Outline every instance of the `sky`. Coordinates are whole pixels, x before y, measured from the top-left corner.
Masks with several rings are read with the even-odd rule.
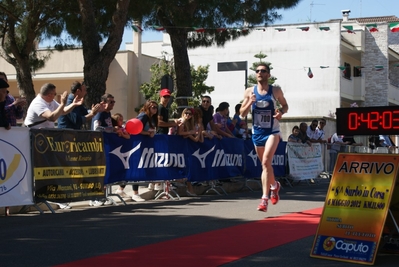
[[[277,21],[273,24],[287,24],[313,22],[320,22],[332,19],[338,19],[342,18],[342,14],[341,10],[350,10],[349,18],[385,16],[389,16],[394,15],[399,17],[399,0],[301,0],[296,7],[286,10],[281,10],[277,11],[283,16],[282,20]],[[144,29],[142,36],[142,41],[145,42],[162,40],[162,32],[148,29]],[[120,49],[125,50],[125,43],[133,43],[133,35],[132,30],[126,28]]]

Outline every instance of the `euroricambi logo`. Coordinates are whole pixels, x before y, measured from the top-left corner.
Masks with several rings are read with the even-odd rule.
[[[10,143],[4,140],[0,140],[0,151],[4,152],[0,155],[0,196],[10,191],[18,185],[25,177],[28,169],[28,165],[27,160],[21,151],[17,147]],[[5,151],[8,153],[4,153]]]

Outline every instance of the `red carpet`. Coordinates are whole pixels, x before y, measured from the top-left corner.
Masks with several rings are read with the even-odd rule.
[[[65,267],[88,266],[123,266],[129,263],[135,266],[160,266],[164,264],[173,262],[173,266],[190,266],[194,267],[213,266],[219,266],[259,252],[310,236],[315,234],[322,210],[322,208],[314,209],[273,218],[268,218],[258,221],[227,228],[184,237],[154,244],[130,249],[60,265]],[[273,240],[273,242],[268,242],[268,240]]]

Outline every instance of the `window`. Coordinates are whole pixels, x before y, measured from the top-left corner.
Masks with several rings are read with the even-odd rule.
[[[345,68],[343,71],[343,74],[344,78],[349,79],[351,79],[351,68],[350,64],[345,62],[344,64]]]
[[[354,75],[352,76],[357,77],[361,77],[362,75],[361,71],[361,67],[358,67],[357,66],[353,67],[353,69]]]

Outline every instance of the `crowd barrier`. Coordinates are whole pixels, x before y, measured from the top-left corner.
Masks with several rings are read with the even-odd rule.
[[[60,203],[105,197],[104,185],[157,181],[163,181],[186,178],[190,181],[201,181],[239,177],[249,178],[260,177],[262,167],[257,157],[251,140],[231,139],[232,138],[207,140],[203,143],[195,143],[179,136],[157,135],[152,138],[140,135],[134,135],[128,140],[119,137],[115,134],[95,131],[79,131],[60,129],[30,129],[23,127],[14,127],[8,131],[0,129],[0,207],[12,206],[33,205],[38,202],[51,201]],[[273,166],[276,176],[285,176],[286,172],[285,150],[286,142],[281,142],[273,159]]]

